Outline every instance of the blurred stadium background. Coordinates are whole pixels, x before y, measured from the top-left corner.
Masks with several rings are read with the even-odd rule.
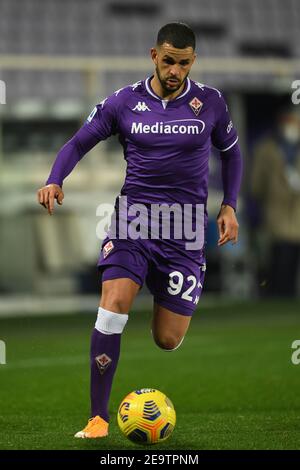
[[[240,244],[236,247],[217,251],[215,218],[222,196],[217,159],[212,159],[209,207],[211,226],[208,239],[209,266],[205,291],[220,295],[248,298],[259,295],[259,284],[265,281],[256,276],[260,265],[253,236],[253,211],[249,210],[249,189],[252,147],[265,131],[272,127],[278,106],[291,95],[291,82],[300,77],[300,4],[295,0],[267,0],[246,2],[242,0],[217,0],[149,2],[126,0],[63,0],[23,0],[0,0],[0,79],[6,83],[6,104],[0,106],[0,190],[1,194],[0,231],[0,273],[1,311],[7,312],[7,308],[22,297],[23,312],[47,310],[60,298],[58,308],[81,308],[82,304],[72,301],[75,295],[85,295],[84,305],[93,308],[94,299],[87,299],[97,291],[96,264],[100,243],[95,234],[97,221],[96,210],[99,203],[113,201],[121,186],[124,176],[124,164],[121,150],[115,138],[100,144],[84,159],[64,184],[65,203],[50,220],[36,203],[36,190],[44,184],[57,151],[81,125],[93,106],[115,90],[143,78],[153,71],[148,49],[154,44],[157,31],[162,24],[174,20],[186,21],[196,31],[198,60],[193,69],[191,77],[196,80],[220,88],[227,97],[233,118],[238,129],[245,162],[245,173],[239,207],[241,231]]]
[[[71,324],[63,314],[59,320],[48,316],[54,314],[97,312],[99,285],[96,266],[101,241],[96,238],[96,209],[100,202],[113,202],[123,182],[125,167],[121,150],[115,138],[101,143],[82,160],[64,184],[65,198],[63,207],[57,207],[54,216],[50,218],[36,200],[36,192],[45,182],[58,150],[82,124],[96,103],[119,88],[143,78],[152,73],[149,50],[154,44],[159,27],[172,20],[186,22],[196,31],[198,59],[190,78],[221,89],[226,96],[239,136],[245,164],[243,184],[239,202],[240,241],[237,245],[217,249],[217,228],[215,222],[222,196],[218,155],[212,155],[209,198],[208,265],[205,287],[198,309],[211,309],[203,325],[196,320],[184,350],[178,352],[186,383],[194,383],[192,366],[196,350],[204,357],[200,374],[206,389],[197,389],[195,409],[189,410],[186,400],[182,405],[194,427],[193,448],[199,448],[196,413],[202,403],[205,410],[205,419],[211,426],[211,437],[201,444],[207,448],[248,447],[251,439],[256,440],[252,447],[273,448],[279,442],[286,417],[284,406],[291,408],[290,434],[285,433],[281,446],[297,447],[299,440],[299,420],[295,414],[299,408],[299,370],[290,364],[291,343],[299,334],[299,305],[300,283],[298,268],[296,289],[288,303],[267,302],[270,244],[261,222],[261,214],[251,195],[253,155],[256,144],[274,127],[278,111],[291,101],[292,82],[300,78],[300,2],[296,0],[166,0],[162,2],[154,0],[0,0],[0,78],[6,85],[6,104],[0,104],[0,316],[0,338],[7,342],[8,365],[1,368],[3,382],[1,403],[7,403],[0,416],[0,422],[14,435],[14,416],[18,416],[21,434],[16,442],[12,436],[0,443],[0,448],[55,448],[72,445],[59,440],[55,420],[65,412],[69,419],[75,411],[76,425],[81,426],[88,409],[88,336],[94,316],[75,318]],[[116,384],[113,406],[134,386],[156,386],[174,394],[180,404],[185,392],[180,376],[169,378],[168,370],[177,370],[177,360],[164,357],[156,350],[145,356],[147,368],[136,383],[135,369],[139,369],[140,348],[150,340],[141,320],[129,332],[123,365],[119,372],[123,382]],[[135,311],[146,307],[149,321],[151,305],[147,291],[143,290],[135,305]],[[242,441],[226,440],[231,424],[243,437]],[[245,417],[244,409],[255,412],[247,426],[235,419]],[[258,414],[267,405],[281,411],[273,422],[271,410]],[[67,391],[65,376],[73,387],[79,386],[78,395]],[[73,423],[63,426],[63,432],[78,431]],[[181,449],[190,444],[187,439],[174,441]],[[271,443],[267,441],[268,426],[272,436],[279,436]],[[42,420],[44,400],[48,402],[46,418]],[[43,433],[43,441],[33,438],[40,429]],[[154,366],[153,361],[160,361],[161,375]],[[216,442],[216,427],[223,433]],[[57,438],[52,444],[47,431]],[[233,403],[228,422],[229,403]],[[183,421],[179,421],[179,429],[184,429]],[[201,436],[206,432],[202,421]],[[32,315],[45,316],[33,320]],[[28,421],[33,429],[28,433]],[[55,374],[48,374],[49,366]]]

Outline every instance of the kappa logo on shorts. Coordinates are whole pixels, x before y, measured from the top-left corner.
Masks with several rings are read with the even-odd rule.
[[[106,258],[110,252],[111,252],[114,247],[113,243],[114,242],[110,241],[106,243],[103,248],[103,257]]]
[[[112,359],[104,353],[95,358],[100,374],[103,375],[111,363],[112,361]]]
[[[194,97],[189,103],[190,106],[196,116],[198,116],[202,108],[203,104],[197,97]]]

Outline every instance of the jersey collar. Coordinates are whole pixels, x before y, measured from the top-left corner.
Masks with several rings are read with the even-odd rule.
[[[153,97],[162,102],[172,103],[188,94],[191,88],[191,82],[189,78],[187,77],[185,85],[185,87],[182,93],[173,100],[163,100],[162,98],[155,94],[151,87],[150,82],[153,77],[153,75],[152,75],[145,80],[145,87],[148,93]]]

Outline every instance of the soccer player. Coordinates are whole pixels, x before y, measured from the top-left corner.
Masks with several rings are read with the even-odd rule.
[[[126,179],[115,204],[115,220],[120,222],[125,199],[127,205],[143,204],[147,210],[155,204],[171,207],[175,204],[183,210],[192,208],[192,212],[187,211],[195,227],[197,207],[203,206],[204,222],[195,228],[204,232],[207,220],[208,166],[212,143],[220,152],[224,195],[217,220],[219,235],[218,245],[222,246],[230,241],[236,243],[238,236],[238,224],[235,213],[242,169],[238,138],[222,94],[216,89],[191,80],[188,76],[195,59],[195,36],[190,27],[182,23],[169,23],[159,30],[155,47],[151,49],[151,57],[155,67],[153,75],[132,85],[122,88],[96,106],[81,129],[59,151],[46,185],[38,191],[38,201],[53,215],[54,201],[61,205],[64,197],[62,189],[63,182],[83,156],[99,142],[114,134],[118,134],[127,164]],[[102,294],[95,327],[92,333],[90,355],[91,379],[90,389],[91,405],[91,418],[84,429],[74,436],[82,438],[96,438],[108,435],[109,421],[108,405],[114,374],[119,360],[121,336],[128,319],[128,314],[137,293],[145,281],[154,299],[152,333],[155,343],[165,351],[174,351],[181,345],[202,291],[205,271],[205,254],[203,245],[189,249],[186,243],[189,238],[185,233],[179,238],[173,234],[168,237],[125,237],[118,232],[114,237],[110,231],[102,245],[98,266],[102,276]],[[158,226],[162,227],[164,222],[159,219]],[[126,224],[132,221],[129,215]]]

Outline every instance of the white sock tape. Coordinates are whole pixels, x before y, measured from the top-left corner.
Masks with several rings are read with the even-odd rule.
[[[128,319],[128,314],[122,314],[111,312],[100,307],[98,309],[98,314],[97,319],[95,324],[95,328],[100,332],[107,334],[121,334],[124,329]]]

